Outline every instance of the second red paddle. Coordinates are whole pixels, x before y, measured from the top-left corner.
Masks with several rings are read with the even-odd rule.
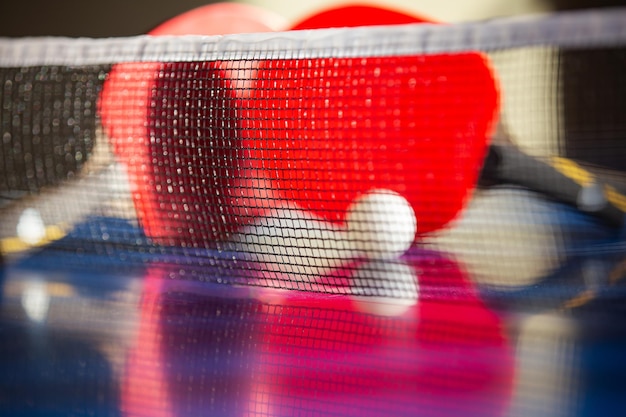
[[[253,184],[247,179],[246,152],[242,149],[236,112],[237,97],[245,96],[248,86],[243,78],[251,78],[252,63],[248,61],[204,61],[167,63],[149,62],[122,63],[114,66],[104,86],[100,103],[100,110],[105,131],[110,138],[117,157],[126,166],[138,217],[146,234],[159,244],[206,247],[224,239],[240,225],[250,221],[260,214],[268,201],[258,181]],[[232,3],[218,3],[195,9],[169,20],[151,31],[150,35],[208,35],[271,31],[282,28],[282,19],[267,11],[250,6]],[[241,77],[243,82],[235,84],[236,77]]]
[[[338,225],[344,225],[349,208],[359,197],[383,190],[400,195],[410,204],[417,218],[419,235],[442,228],[463,208],[475,185],[496,120],[499,101],[497,84],[486,57],[476,51],[452,54],[432,54],[267,60],[259,65],[256,85],[242,111],[242,130],[255,165],[270,178],[273,189],[279,190],[282,198],[296,203],[299,207]],[[339,25],[350,26],[420,22],[424,19],[373,7],[350,6],[321,13],[294,26],[298,29]]]

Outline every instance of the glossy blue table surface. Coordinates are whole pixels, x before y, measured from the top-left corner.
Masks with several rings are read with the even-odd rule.
[[[398,305],[394,300],[316,291],[282,290],[261,285],[254,277],[263,270],[238,253],[222,250],[159,248],[150,244],[133,222],[116,218],[90,217],[59,241],[5,263],[2,272],[0,331],[0,414],[15,416],[137,416],[266,416],[317,415],[348,416],[418,415],[433,416],[596,416],[619,415],[626,405],[626,289],[622,281],[626,273],[624,243],[619,233],[608,232],[591,242],[573,243],[561,263],[525,285],[497,286],[483,283],[451,253],[434,250],[430,245],[418,245],[402,258],[402,265],[415,272],[420,287],[417,301]],[[584,234],[584,228],[598,227],[587,219],[559,208],[566,224]]]

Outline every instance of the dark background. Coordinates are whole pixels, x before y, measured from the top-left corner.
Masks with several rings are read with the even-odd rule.
[[[81,36],[92,37],[127,36],[143,34],[166,20],[190,9],[215,2],[208,0],[105,0],[93,1],[87,0],[3,0],[0,9],[0,36],[68,36],[77,37]]]

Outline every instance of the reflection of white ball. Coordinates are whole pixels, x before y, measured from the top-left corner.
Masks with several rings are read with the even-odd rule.
[[[348,209],[346,223],[348,238],[354,248],[360,253],[370,259],[390,259],[398,257],[409,249],[414,240],[417,229],[417,223],[414,211],[406,199],[393,191],[385,190],[373,190],[357,198]]]
[[[352,297],[357,308],[362,311],[383,316],[398,316],[403,314],[417,303],[419,293],[417,271],[412,267],[400,261],[380,260],[370,260],[355,269],[352,276]]]

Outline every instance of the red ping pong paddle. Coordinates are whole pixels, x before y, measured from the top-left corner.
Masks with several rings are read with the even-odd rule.
[[[239,122],[235,114],[236,101],[246,88],[230,82],[237,71],[251,72],[250,62],[205,62],[175,63],[140,62],[116,64],[109,74],[101,95],[100,110],[103,124],[118,158],[127,168],[137,215],[146,234],[158,243],[168,245],[205,246],[225,237],[239,225],[253,220],[262,210],[269,198],[256,198],[263,187],[244,178],[246,156],[238,136]],[[167,21],[150,32],[154,36],[193,34],[204,35],[270,31],[282,27],[281,18],[267,11],[251,6],[233,3],[217,3],[198,8]]]
[[[481,178],[483,185],[505,183],[519,185],[541,194],[550,199],[574,206],[581,211],[599,218],[608,225],[617,228],[623,228],[626,216],[626,202],[623,187],[607,178],[599,177],[575,162],[561,158],[554,158],[550,160],[540,160],[522,152],[513,145],[493,145],[489,146],[488,157],[481,169]],[[421,17],[412,16],[393,10],[368,6],[355,5],[329,9],[313,15],[294,25],[293,29],[310,29],[326,27],[357,26],[412,23],[428,20]],[[422,223],[421,231],[425,231]]]
[[[498,87],[487,57],[477,52],[376,57],[292,59],[269,60],[260,64],[257,76],[258,82],[242,112],[242,132],[249,142],[252,159],[271,179],[273,188],[281,191],[282,197],[332,222],[343,223],[348,206],[360,195],[374,189],[389,189],[405,197],[414,209],[418,223],[418,235],[441,228],[456,216],[463,207],[475,185],[496,120],[499,102]],[[295,25],[293,29],[318,27],[425,22],[420,18],[370,6],[349,6],[323,12]]]

